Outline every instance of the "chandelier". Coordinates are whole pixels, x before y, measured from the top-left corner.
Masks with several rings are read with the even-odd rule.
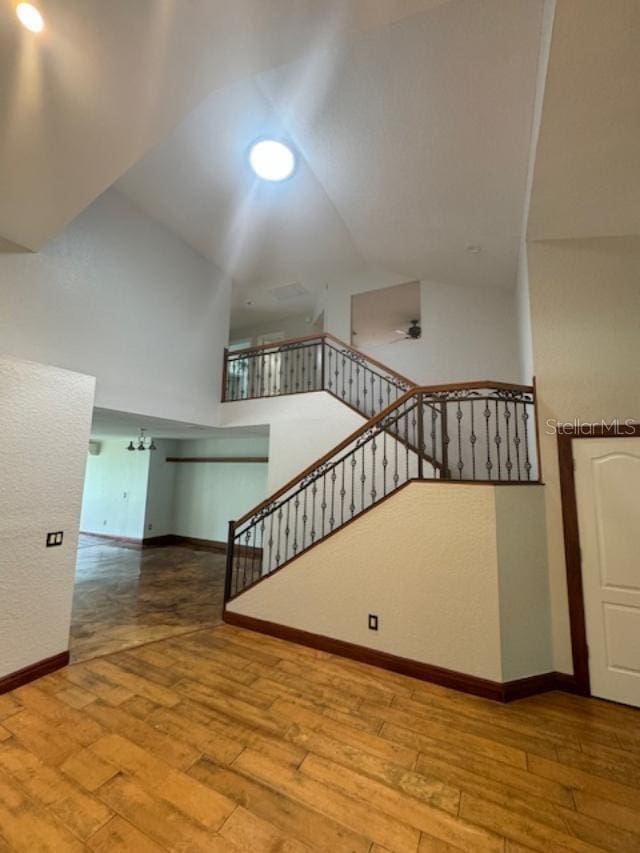
[[[134,443],[134,439],[130,441],[127,447],[127,451],[145,451],[143,450],[155,451],[157,448],[154,442],[153,438],[147,437],[145,428],[140,428],[137,443]]]

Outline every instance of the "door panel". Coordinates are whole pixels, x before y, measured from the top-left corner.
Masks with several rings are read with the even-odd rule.
[[[582,567],[589,662],[592,693],[603,698],[640,706],[640,438],[604,438],[573,441],[579,529],[582,555]]]

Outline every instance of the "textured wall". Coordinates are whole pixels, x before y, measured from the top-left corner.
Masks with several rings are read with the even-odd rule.
[[[232,603],[230,610],[494,680],[502,679],[498,591],[498,575],[494,487],[430,483],[409,486]],[[381,625],[377,633],[367,629],[367,614],[378,613]]]
[[[177,237],[133,207],[122,195],[110,189],[85,210],[68,228],[36,254],[7,252],[0,256],[0,340],[5,353],[96,375],[96,406],[197,423],[215,423],[220,395],[222,356],[228,332],[229,310],[229,285],[215,268]]]
[[[572,668],[556,435],[546,421],[573,422],[576,418],[586,423],[630,418],[640,422],[640,385],[637,379],[640,360],[640,237],[529,244],[528,250],[534,362],[538,386],[538,404],[541,433],[542,472],[545,483],[549,570],[552,608],[555,669],[571,673]]]
[[[42,365],[1,357],[0,362],[0,433],[2,440],[0,465],[0,677],[67,649],[77,544],[77,535],[94,391],[94,378]],[[64,542],[61,547],[45,548],[46,532],[64,530]]]

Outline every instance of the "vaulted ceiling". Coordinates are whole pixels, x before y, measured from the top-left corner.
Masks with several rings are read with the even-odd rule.
[[[268,289],[298,281],[312,293],[327,281],[369,267],[391,270],[405,280],[428,278],[470,286],[482,284],[510,287],[514,284],[523,213],[543,0],[257,0],[166,2],[155,0],[41,0],[49,26],[40,42],[16,26],[12,14],[0,14],[0,96],[7,106],[0,117],[0,238],[37,250],[111,184],[234,277],[237,313],[244,311],[246,300],[268,300]],[[289,139],[298,154],[298,170],[288,182],[272,186],[256,180],[247,166],[246,153],[251,141],[266,134]]]

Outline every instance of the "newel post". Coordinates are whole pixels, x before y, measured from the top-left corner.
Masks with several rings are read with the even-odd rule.
[[[229,521],[226,560],[226,568],[224,592],[224,605],[228,602],[231,596],[234,555],[235,521]]]

